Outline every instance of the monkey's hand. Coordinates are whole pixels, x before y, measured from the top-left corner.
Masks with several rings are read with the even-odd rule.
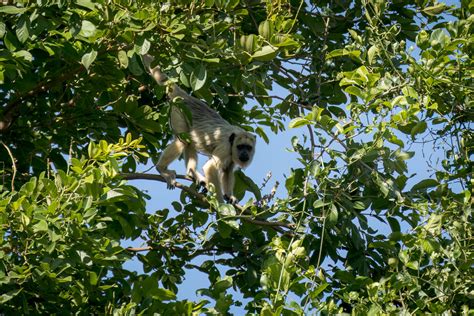
[[[232,195],[229,197],[228,195],[224,195],[224,200],[228,203],[234,205],[238,203],[238,199],[234,196]]]
[[[169,189],[173,189],[175,188],[176,180],[176,173],[174,170],[170,170],[166,169],[167,170],[159,170],[161,175],[166,181],[168,190]]]

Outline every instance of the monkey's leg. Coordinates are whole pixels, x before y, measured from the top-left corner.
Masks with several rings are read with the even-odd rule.
[[[211,182],[214,186],[216,191],[217,199],[220,203],[224,202],[222,194],[222,188],[220,184],[220,178],[219,174],[220,172],[216,165],[215,161],[213,160],[216,158],[211,157],[206,163],[203,167],[204,173],[207,180],[208,186]]]
[[[193,178],[193,179],[197,185],[205,187],[207,182],[205,177],[197,171],[197,158],[198,158],[196,149],[191,145],[187,145],[184,151],[184,155],[186,164],[187,171],[187,175]]]
[[[221,174],[221,181],[223,188],[224,196],[224,200],[228,201],[231,204],[236,204],[239,200],[233,195],[233,191],[235,182],[233,167],[229,167],[228,169],[223,171]]]
[[[175,139],[171,144],[166,147],[161,156],[156,166],[161,175],[166,179],[168,189],[172,189],[175,187],[176,173],[174,170],[169,170],[168,167],[171,163],[179,157],[183,151],[185,149],[186,145],[178,139]]]

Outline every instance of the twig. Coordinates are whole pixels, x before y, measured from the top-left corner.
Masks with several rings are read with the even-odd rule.
[[[129,247],[125,249],[128,251],[135,252],[139,252],[153,250],[153,247],[149,246],[145,247]]]
[[[1,140],[1,144],[4,146],[8,153],[12,162],[12,168],[13,172],[11,184],[11,191],[13,192],[15,191],[14,187],[14,183],[17,171],[17,170],[14,157],[11,151],[7,145],[2,141]]]

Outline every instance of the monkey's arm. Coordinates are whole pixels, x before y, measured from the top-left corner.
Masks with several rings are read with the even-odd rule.
[[[223,201],[221,182],[221,180],[219,176],[219,170],[217,166],[216,167],[216,162],[215,157],[211,157],[205,164],[203,168],[207,182],[208,185],[212,183],[214,186],[216,194],[217,200],[222,203]]]
[[[234,168],[233,165],[232,165],[225,169],[221,174],[221,181],[223,189],[224,195],[224,200],[228,201],[231,204],[235,204],[239,201],[238,200],[233,194],[233,190],[235,182],[234,172]]]

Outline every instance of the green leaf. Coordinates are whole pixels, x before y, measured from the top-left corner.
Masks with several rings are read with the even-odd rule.
[[[429,188],[435,187],[439,185],[439,182],[434,179],[426,179],[419,182],[412,187],[411,191],[415,191],[422,190]]]
[[[29,51],[23,50],[19,50],[21,51],[14,52],[13,54],[15,57],[22,58],[25,60],[30,62],[33,61],[33,57],[31,53]]]
[[[376,173],[375,172],[374,180],[383,196],[384,197],[386,197],[390,191],[389,185],[385,182],[387,181],[382,180],[378,174]]]
[[[258,126],[255,131],[257,135],[261,137],[265,142],[265,143],[269,144],[269,139],[267,135],[263,129],[259,126]]]
[[[375,57],[378,53],[379,51],[377,47],[377,46],[374,45],[370,47],[367,54],[369,64],[372,65]]]
[[[368,207],[364,204],[365,203],[361,201],[357,201],[355,202],[354,203],[353,208],[357,210],[364,210]]]
[[[311,124],[311,121],[308,120],[304,118],[294,118],[289,124],[289,128],[296,128],[307,125]]]
[[[92,51],[83,55],[81,59],[81,62],[88,71],[90,66],[93,63],[97,56],[97,52],[94,50],[92,50]]]
[[[127,55],[125,51],[121,50],[118,53],[118,57],[119,63],[121,68],[127,68],[129,60]]]
[[[151,45],[149,41],[146,39],[144,39],[142,44],[140,46],[139,53],[140,55],[144,55],[148,53],[149,50]]]
[[[30,36],[29,31],[28,21],[26,17],[22,16],[18,21],[17,25],[16,26],[16,33],[18,40],[22,43],[26,42]]]
[[[5,36],[6,30],[6,26],[4,22],[0,21],[0,38],[3,38],[4,34]]]
[[[256,199],[259,200],[261,199],[261,193],[259,188],[257,184],[241,170],[238,170],[234,172],[235,178],[235,184],[234,191],[237,198],[241,199],[244,195],[246,191],[253,193]]]
[[[89,274],[89,283],[94,286],[97,285],[98,281],[98,277],[96,273],[92,271],[90,271]]]
[[[263,46],[260,50],[256,51],[252,56],[253,59],[260,61],[269,61],[275,58],[277,54],[278,50],[274,47],[270,45],[266,45],[268,46]]]
[[[409,268],[416,271],[419,269],[419,263],[416,261],[410,261],[405,264],[407,268]]]
[[[326,59],[330,59],[335,57],[344,56],[352,56],[357,58],[360,57],[361,53],[361,51],[357,50],[338,49],[337,49],[326,54]]]
[[[23,289],[24,288],[20,288],[20,289],[10,291],[1,295],[0,296],[0,304],[3,304],[7,302],[19,294]]]
[[[206,68],[202,65],[201,64],[197,73],[193,71],[193,73],[191,75],[191,84],[194,91],[198,91],[200,89],[205,85],[207,78],[207,73]]]
[[[35,232],[48,231],[48,225],[46,221],[45,220],[41,220],[33,226],[33,231]]]
[[[438,15],[450,7],[446,6],[446,4],[442,3],[441,3],[436,4],[436,5],[423,8],[422,11],[424,13],[427,15],[432,16],[434,16]]]
[[[96,9],[96,4],[94,3],[90,0],[76,0],[77,5],[87,8],[92,11]]]
[[[327,205],[331,204],[331,202],[322,200],[323,199],[320,199],[316,201],[313,204],[313,206],[315,209],[320,208]]]
[[[346,93],[348,93],[356,96],[363,100],[365,99],[365,95],[360,88],[359,88],[355,86],[349,86],[344,89]]]
[[[443,216],[440,214],[431,214],[429,219],[427,223],[424,227],[424,229],[432,234],[437,234],[440,232],[443,222]]]
[[[17,50],[17,49],[21,44],[16,37],[12,32],[7,32],[3,39],[5,45],[9,51],[13,52]]]
[[[223,216],[227,217],[228,216],[234,216],[236,215],[236,211],[233,205],[229,204],[222,204],[220,205],[218,210],[220,215]]]
[[[91,37],[95,35],[96,31],[96,26],[91,22],[87,20],[83,20],[81,29],[80,34],[85,37]]]
[[[27,11],[29,9],[27,8],[23,8],[12,6],[1,6],[0,9],[0,13],[11,14],[21,14]]]
[[[153,292],[153,297],[162,301],[175,300],[176,298],[176,294],[169,290],[161,288],[159,288],[154,291]]]
[[[224,292],[233,285],[233,281],[231,277],[229,276],[225,276],[223,279],[218,281],[214,284],[213,289],[218,293]]]
[[[323,283],[319,285],[319,286],[309,293],[312,299],[316,299],[318,295],[324,291],[329,285],[328,283]]]
[[[232,232],[233,230],[233,228],[223,221],[219,221],[217,227],[217,229],[220,235],[224,238],[228,238]]]
[[[420,121],[412,128],[410,133],[413,139],[414,139],[415,135],[420,134],[426,131],[427,127],[427,123],[424,121]]]
[[[387,221],[388,221],[391,228],[392,232],[400,232],[401,230],[400,224],[399,223],[397,219],[393,217],[387,217]]]
[[[437,48],[446,46],[449,42],[450,41],[450,37],[447,35],[443,29],[435,29],[431,34],[430,39],[430,43],[433,47]]]
[[[335,225],[337,223],[338,219],[338,212],[337,208],[333,203],[331,206],[331,209],[327,217],[328,223],[328,224],[330,227]]]
[[[421,241],[421,245],[423,249],[426,253],[430,254],[439,249],[439,244],[435,241],[432,239],[425,239]]]

